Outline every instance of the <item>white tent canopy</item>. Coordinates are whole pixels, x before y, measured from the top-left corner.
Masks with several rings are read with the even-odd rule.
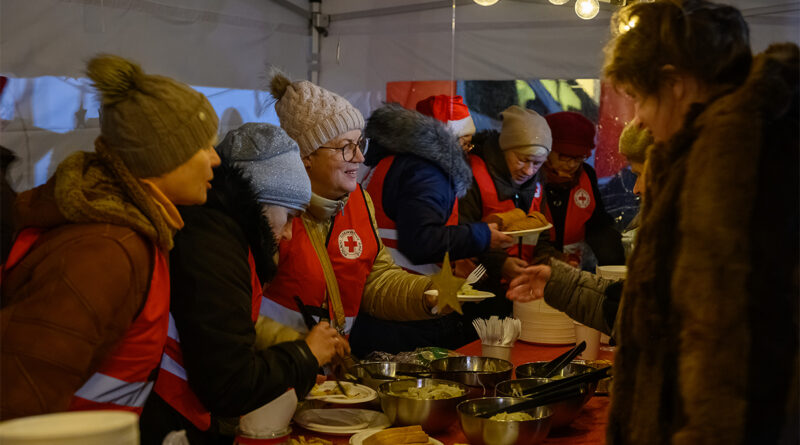
[[[147,72],[164,74],[199,87],[216,87],[206,91],[222,118],[221,132],[246,120],[274,121],[274,114],[264,107],[266,85],[265,70],[268,65],[279,66],[295,78],[310,78],[315,71],[321,85],[345,96],[367,115],[385,99],[386,82],[418,80],[503,80],[523,78],[595,78],[599,75],[612,7],[604,3],[596,19],[585,21],[575,16],[571,4],[556,7],[545,0],[502,0],[492,7],[482,7],[465,0],[431,0],[323,0],[319,5],[323,18],[317,22],[328,34],[316,40],[309,29],[310,3],[299,0],[0,0],[0,74],[12,78],[0,101],[1,143],[17,151],[23,160],[15,169],[13,184],[20,190],[41,182],[70,151],[91,148],[96,133],[96,103],[87,97],[88,83],[81,79],[86,60],[98,52],[114,53],[139,61]],[[789,41],[800,43],[800,0],[727,0],[743,11],[751,28],[753,50],[762,51],[770,42]],[[40,76],[56,76],[72,88],[71,93],[61,93]],[[42,128],[43,114],[60,123],[56,128]],[[38,173],[34,171],[44,158],[49,165]],[[314,42],[319,42],[319,56],[311,55]]]

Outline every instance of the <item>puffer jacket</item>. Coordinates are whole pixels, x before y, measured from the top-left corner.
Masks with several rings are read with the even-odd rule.
[[[15,204],[15,222],[20,229],[33,227],[45,230],[24,258],[2,277],[2,291],[0,363],[0,418],[5,419],[67,410],[73,395],[99,367],[123,336],[143,306],[147,296],[153,267],[154,249],[159,248],[165,252],[171,247],[173,234],[144,190],[116,158],[99,148],[106,156],[83,152],[75,153],[61,163],[53,177],[44,185],[20,194]]]
[[[613,395],[607,434],[608,444],[751,444],[798,443],[798,381],[798,336],[800,248],[800,87],[800,51],[795,44],[777,44],[755,57],[745,83],[703,105],[695,104],[689,110],[682,128],[668,141],[649,150],[640,228],[628,270],[616,326],[619,345],[615,355]]]
[[[224,163],[215,169],[211,188],[206,205],[179,208],[185,225],[175,238],[175,246],[170,255],[171,299],[170,309],[180,338],[184,365],[190,387],[212,416],[212,428],[203,433],[153,392],[150,397],[141,416],[142,443],[159,445],[169,431],[186,430],[191,444],[215,443],[227,433],[228,417],[238,417],[262,406],[293,387],[301,399],[313,386],[319,365],[308,346],[295,331],[262,317],[257,329],[252,320],[252,287],[248,253],[252,252],[259,281],[267,284],[274,276],[277,268],[273,258],[276,248],[273,233],[252,188],[239,170]],[[262,331],[261,341],[257,335],[257,330]],[[274,338],[263,338],[267,333]],[[277,339],[288,340],[278,344]]]
[[[475,257],[488,249],[491,237],[487,224],[480,222],[447,226],[447,221],[451,214],[457,197],[463,197],[472,181],[472,174],[457,139],[441,122],[412,110],[408,110],[397,104],[387,104],[372,113],[363,132],[371,140],[364,164],[373,168],[386,156],[396,156],[384,180],[381,201],[386,216],[396,223],[398,250],[414,264],[441,263],[446,252],[450,253],[450,260]]]

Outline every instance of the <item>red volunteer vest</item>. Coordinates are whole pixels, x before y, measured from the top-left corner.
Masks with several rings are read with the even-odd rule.
[[[169,318],[169,330],[165,348],[161,360],[161,365],[155,385],[155,392],[172,407],[196,426],[199,430],[206,431],[210,428],[211,420],[210,413],[190,388],[187,379],[186,372],[183,366],[182,353],[180,346],[180,340],[174,320],[170,313]],[[257,320],[262,298],[262,289],[260,281],[256,273],[255,261],[251,251],[248,251],[248,262],[251,274],[252,302],[251,316],[254,324]]]
[[[564,253],[574,253],[582,257],[582,251],[581,244],[585,237],[585,224],[590,218],[596,206],[596,202],[593,193],[592,185],[588,175],[584,170],[581,170],[581,174],[578,182],[570,192],[569,200],[566,213],[564,226],[563,249]],[[552,223],[553,219],[546,205],[544,213],[548,220]],[[555,225],[550,230],[551,239],[556,239]]]
[[[131,411],[140,415],[145,402],[153,387],[151,376],[154,370],[158,368],[167,335],[169,302],[169,269],[163,253],[155,246],[154,251],[154,265],[148,295],[141,311],[131,324],[120,342],[92,376],[75,393],[70,403],[69,410],[94,410],[105,409]],[[27,254],[36,241],[44,231],[40,229],[29,228],[22,231],[15,241],[6,263],[3,267],[3,272],[11,269]]]
[[[343,332],[348,333],[358,313],[367,277],[372,269],[379,247],[364,193],[360,186],[350,196],[342,212],[335,215],[327,243],[327,251],[338,285],[346,322]],[[292,296],[299,296],[305,305],[321,307],[326,304],[330,320],[336,320],[329,298],[323,269],[301,219],[296,217],[293,222],[291,241],[281,241],[279,248],[279,266],[277,275],[265,290],[265,299],[262,303],[262,314],[302,332],[308,331]]]
[[[386,215],[382,203],[382,194],[385,178],[394,160],[394,156],[389,156],[382,159],[371,171],[366,178],[366,189],[372,198],[375,209],[379,235],[381,239],[397,265],[410,272],[420,274],[429,275],[438,272],[439,266],[435,264],[414,264],[398,250],[396,223]],[[447,226],[458,225],[458,200],[456,199],[450,215],[446,222]]]
[[[511,199],[500,201],[497,192],[496,187],[492,179],[484,160],[479,157],[471,154],[469,158],[473,174],[479,189],[482,205],[482,215],[484,218],[489,215],[496,213],[501,213],[513,210],[516,206]],[[528,214],[541,211],[542,196],[543,196],[541,183],[536,182],[536,189]],[[523,252],[522,259],[529,262],[532,261],[535,245],[523,244]],[[510,256],[517,257],[519,252],[519,245],[515,245],[507,249]]]

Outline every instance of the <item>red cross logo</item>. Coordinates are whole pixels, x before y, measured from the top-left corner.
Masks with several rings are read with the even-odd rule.
[[[589,193],[585,189],[581,188],[575,192],[574,199],[575,204],[580,208],[583,209],[587,208],[591,204],[591,199]]]
[[[358,246],[358,242],[356,242],[352,236],[347,236],[347,239],[344,244],[348,249],[350,253],[354,252],[355,248]]]
[[[341,232],[338,237],[338,246],[341,254],[344,258],[351,259],[355,259],[360,257],[363,249],[363,244],[359,236],[355,230],[349,229]]]

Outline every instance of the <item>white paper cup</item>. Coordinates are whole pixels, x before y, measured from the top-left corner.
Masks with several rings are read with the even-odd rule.
[[[623,265],[608,265],[604,266],[596,266],[596,274],[603,278],[615,280],[620,280],[626,278],[627,270],[627,266]]]
[[[597,360],[600,341],[600,332],[577,322],[575,322],[575,326],[576,344],[580,344],[583,340],[586,342],[586,349],[577,358],[585,360]]]
[[[487,357],[491,357],[505,360],[510,361],[513,345],[498,345],[482,344],[482,355]]]

